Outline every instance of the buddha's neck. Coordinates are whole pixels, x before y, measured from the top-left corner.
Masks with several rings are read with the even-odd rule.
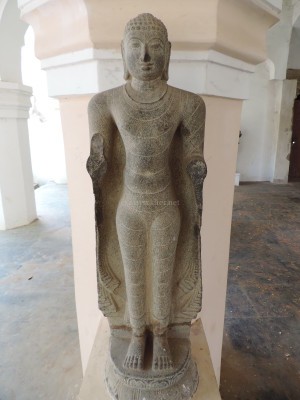
[[[162,98],[166,92],[167,88],[167,83],[159,78],[155,80],[149,81],[141,81],[134,78],[127,82],[126,87],[128,93],[130,97],[134,100],[138,102],[145,103],[150,103],[155,102]]]

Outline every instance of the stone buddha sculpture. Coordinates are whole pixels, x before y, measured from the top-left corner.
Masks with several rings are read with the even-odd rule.
[[[110,356],[106,372],[108,388],[115,399],[142,399],[146,392],[152,398],[157,398],[158,390],[173,399],[186,398],[176,392],[183,382],[190,385],[190,395],[197,387],[197,372],[190,356],[189,331],[191,321],[201,309],[201,291],[200,233],[202,206],[202,186],[207,171],[203,156],[205,105],[200,96],[167,85],[171,44],[168,40],[167,30],[162,22],[150,14],[141,14],[127,23],[122,44],[122,51],[126,84],[96,95],[91,99],[88,110],[91,137],[91,152],[87,162],[87,169],[92,179],[95,202],[98,289],[100,310],[109,318],[111,332]]]

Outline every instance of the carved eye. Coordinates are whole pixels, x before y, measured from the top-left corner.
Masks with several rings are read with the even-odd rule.
[[[138,49],[140,47],[140,43],[137,41],[133,42],[131,42],[131,47],[135,49]]]
[[[154,43],[149,46],[154,50],[158,50],[162,48],[162,47],[160,43]]]

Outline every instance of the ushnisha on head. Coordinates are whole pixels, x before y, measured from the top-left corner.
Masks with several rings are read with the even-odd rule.
[[[168,40],[168,34],[165,25],[158,19],[151,14],[147,13],[138,15],[136,18],[130,20],[126,25],[124,33],[124,39],[122,42],[122,53],[124,65],[124,77],[126,81],[133,77],[138,80],[145,81],[155,80],[159,78],[164,81],[168,81],[168,69],[169,65],[171,44]]]

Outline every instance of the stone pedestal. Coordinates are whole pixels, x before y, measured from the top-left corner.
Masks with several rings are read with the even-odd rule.
[[[156,397],[149,397],[150,392],[144,389],[136,392],[134,400],[146,399],[173,400],[191,399],[196,400],[221,400],[214,372],[206,339],[203,329],[201,320],[199,319],[192,325],[190,338],[191,342],[192,361],[189,366],[190,371],[186,373],[194,373],[194,365],[196,365],[199,373],[199,378],[195,375],[194,385],[199,384],[194,395],[190,398],[189,393],[192,393],[194,388],[186,386],[184,382],[184,376],[174,382],[173,391],[168,390],[165,395],[163,386],[168,383],[161,379],[162,387],[157,389]],[[112,398],[109,393],[105,379],[105,368],[111,368],[111,364],[109,359],[107,359],[109,352],[109,327],[106,319],[103,319],[100,324],[88,364],[79,395],[77,400],[108,400]],[[120,395],[119,399],[121,400],[123,395],[130,385],[134,385],[135,381],[130,382],[128,386],[124,379],[119,389]],[[177,345],[171,341],[177,338],[170,339],[170,347]],[[182,364],[184,369],[184,361]]]
[[[36,218],[36,211],[30,153],[27,122],[31,105],[30,98],[31,94],[31,88],[18,83],[6,82],[0,81],[0,230],[10,229],[30,223]]]
[[[136,400],[144,400],[142,399],[154,400],[158,399],[163,400],[188,400],[197,389],[199,378],[196,364],[191,357],[189,334],[189,326],[181,326],[178,328],[171,328],[168,335],[168,339],[173,363],[173,367],[164,371],[152,369],[152,351],[146,351],[146,356],[144,369],[140,370],[132,371],[127,370],[123,365],[127,350],[130,343],[131,336],[130,332],[116,332],[112,331],[110,356],[108,358],[106,365],[106,382],[108,390],[114,399],[123,400],[127,400],[133,398]],[[152,338],[148,336],[146,348],[150,349]]]

